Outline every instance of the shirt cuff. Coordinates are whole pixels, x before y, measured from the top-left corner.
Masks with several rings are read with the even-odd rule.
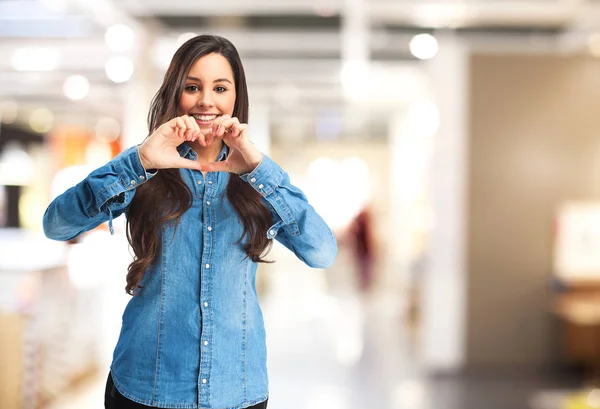
[[[247,174],[240,175],[241,179],[247,182],[264,197],[269,196],[280,185],[285,173],[281,167],[280,167],[271,159],[267,155],[263,154],[263,159],[253,171]]]
[[[120,153],[115,159],[119,165],[121,172],[121,177],[126,189],[130,190],[145,182],[154,176],[158,172],[150,173],[145,170],[141,162],[139,155],[139,146],[134,146]]]

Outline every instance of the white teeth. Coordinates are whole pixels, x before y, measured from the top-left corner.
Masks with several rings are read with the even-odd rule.
[[[203,122],[208,122],[213,120],[218,116],[216,115],[193,115],[193,117]]]

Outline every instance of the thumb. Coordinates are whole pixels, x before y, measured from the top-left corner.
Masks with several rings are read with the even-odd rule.
[[[218,162],[212,162],[202,165],[200,168],[201,171],[212,172],[231,172],[231,170],[228,165],[226,161],[222,161]]]
[[[179,168],[183,168],[196,170],[200,170],[200,166],[198,162],[194,160],[191,160],[180,157],[180,158],[176,160],[173,167]]]

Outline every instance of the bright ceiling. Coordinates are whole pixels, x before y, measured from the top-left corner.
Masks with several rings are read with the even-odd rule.
[[[600,27],[600,2],[579,0],[538,0],[520,1],[498,0],[445,1],[407,0],[228,0],[215,1],[195,0],[0,0],[0,107],[18,107],[18,122],[25,124],[33,110],[43,107],[53,112],[55,123],[73,123],[93,128],[100,117],[112,117],[122,122],[130,91],[145,78],[145,83],[154,93],[181,35],[187,33],[215,33],[227,37],[238,47],[246,68],[252,101],[269,109],[272,123],[311,123],[320,115],[339,116],[341,121],[349,121],[358,112],[368,119],[360,125],[372,130],[382,123],[369,120],[374,114],[391,112],[394,105],[413,98],[410,88],[421,74],[423,61],[413,56],[409,47],[412,37],[421,33],[439,34],[453,32],[473,49],[489,52],[505,51],[518,52],[587,52],[590,40],[598,42],[597,31]],[[382,75],[377,77],[380,84],[371,85],[373,93],[363,101],[348,102],[341,77],[342,67],[354,54],[366,58]],[[133,30],[135,37],[133,48],[118,52],[111,50],[105,42],[106,29],[116,24],[125,24]],[[111,82],[105,71],[106,62],[113,56],[129,57],[134,63],[134,74],[130,80],[120,83]],[[89,92],[83,99],[74,101],[65,96],[64,83],[72,75],[82,75],[89,81]],[[43,48],[47,54],[33,59],[33,68],[22,49]],[[350,81],[361,81],[360,75]]]

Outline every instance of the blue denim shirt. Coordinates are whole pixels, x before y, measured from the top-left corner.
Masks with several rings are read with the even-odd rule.
[[[149,268],[142,282],[144,290],[130,300],[123,315],[121,332],[114,354],[111,369],[114,382],[120,393],[129,399],[144,405],[167,408],[245,408],[266,400],[268,396],[267,361],[264,323],[255,286],[257,264],[246,257],[241,244],[236,244],[244,229],[226,195],[226,188],[230,175],[222,172],[207,173],[205,179],[200,171],[181,169],[181,175],[193,194],[193,203],[176,229],[174,223],[162,227],[162,251],[159,261]],[[55,199],[45,212],[43,224],[46,237],[57,240],[68,240],[126,212],[138,186],[152,177],[141,165],[137,146],[126,150]],[[265,154],[262,161],[250,174],[242,175],[242,179],[259,192],[272,213],[274,224],[268,231],[268,237],[277,239],[310,267],[326,268],[332,264],[337,252],[336,240],[328,226],[309,204],[301,190],[291,184],[288,175]],[[197,155],[185,142],[178,149],[181,156],[197,160]],[[225,159],[228,150],[225,145],[218,159]]]

